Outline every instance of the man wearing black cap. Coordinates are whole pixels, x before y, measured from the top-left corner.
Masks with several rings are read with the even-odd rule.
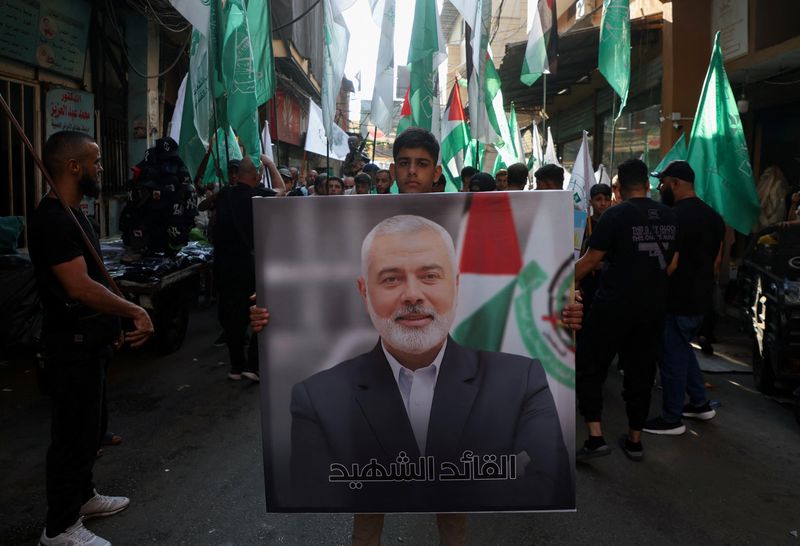
[[[648,198],[649,181],[647,165],[637,159],[630,159],[619,165],[617,173],[624,202],[606,210],[591,235],[588,250],[575,265],[575,278],[578,283],[604,261],[597,291],[585,325],[586,334],[579,339],[576,352],[576,392],[579,410],[587,425],[589,437],[575,456],[580,460],[606,455],[610,452],[604,438],[601,424],[603,384],[614,355],[618,354],[624,371],[623,392],[630,431],[619,440],[626,457],[635,461],[643,460],[641,432],[647,419],[659,345],[663,331],[663,319],[666,309],[668,270],[676,253],[678,229],[675,214],[670,208]]]
[[[715,411],[709,404],[702,374],[690,341],[698,332],[704,316],[711,308],[715,277],[721,253],[725,227],[720,215],[697,197],[694,188],[695,173],[686,161],[672,161],[663,171],[650,173],[660,180],[661,203],[673,207],[683,242],[676,269],[669,279],[669,293],[661,356],[662,408],[661,416],[647,421],[644,432],[663,435],[681,435],[686,429],[681,417],[708,420],[715,416]],[[684,405],[685,394],[689,394],[689,403]]]
[[[564,175],[564,169],[556,164],[548,164],[538,169],[534,174],[536,181],[536,190],[559,190],[563,189]]]

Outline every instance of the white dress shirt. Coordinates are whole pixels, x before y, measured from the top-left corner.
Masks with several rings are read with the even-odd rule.
[[[381,339],[382,349],[389,363],[396,381],[421,455],[425,454],[428,426],[436,382],[447,343],[446,341],[432,362],[427,366],[413,371],[401,365],[389,352]]]

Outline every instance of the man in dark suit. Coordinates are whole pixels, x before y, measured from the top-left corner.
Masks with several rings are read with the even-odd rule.
[[[557,414],[545,373],[537,360],[509,354],[479,351],[457,345],[448,335],[454,318],[459,280],[454,247],[451,236],[438,224],[418,216],[401,215],[382,221],[367,235],[362,246],[362,274],[357,285],[380,341],[371,351],[317,374],[294,386],[292,397],[292,473],[297,504],[307,508],[348,508],[361,511],[464,511],[514,509],[566,509],[574,507],[574,486]]]

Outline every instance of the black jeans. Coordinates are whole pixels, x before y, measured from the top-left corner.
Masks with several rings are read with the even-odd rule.
[[[243,279],[219,279],[218,292],[219,318],[226,336],[231,364],[231,373],[239,373],[249,371],[258,372],[258,353],[257,338],[255,334],[251,335],[247,357],[245,357],[245,347],[249,322],[249,308],[252,303],[249,298],[254,292],[253,283]]]
[[[663,317],[654,318],[648,317],[639,318],[622,315],[596,303],[592,308],[584,326],[585,330],[578,339],[576,351],[576,392],[579,410],[586,422],[601,421],[603,401],[602,392],[610,365],[615,355],[619,354],[620,366],[624,371],[623,391],[629,427],[634,430],[641,430],[647,418],[656,369],[656,361],[663,332]]]
[[[52,537],[62,532],[77,521],[81,505],[93,496],[92,470],[100,444],[102,432],[102,412],[106,381],[105,375],[111,354],[110,348],[93,351],[49,347],[45,362],[52,400],[51,443],[47,452],[46,469],[46,482],[48,507],[47,520],[47,534]]]

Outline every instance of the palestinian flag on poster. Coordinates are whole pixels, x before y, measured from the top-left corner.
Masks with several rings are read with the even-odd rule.
[[[447,183],[445,191],[452,192],[458,192],[462,184],[460,173],[464,163],[464,154],[470,143],[470,134],[462,104],[458,82],[456,81],[453,86],[442,123],[441,155],[443,170]]]
[[[459,293],[468,296],[459,298],[452,336],[460,344],[474,348],[492,351],[500,350],[507,319],[511,306],[518,274],[522,265],[520,250],[509,196],[505,193],[474,194],[471,205],[464,219],[459,244]]]
[[[410,126],[412,122],[412,112],[411,107],[409,99],[410,86],[406,91],[400,114],[400,118],[397,125],[396,134],[398,136]]]
[[[549,386],[560,412],[567,416],[574,411],[574,394],[575,382],[573,333],[561,324],[561,311],[571,299],[574,275],[572,211],[572,198],[564,192],[549,192],[536,200],[534,208],[529,201],[516,200],[514,206],[508,193],[474,193],[459,232],[458,254],[460,273],[458,301],[452,336],[456,342],[472,348],[509,353],[537,358],[547,374]],[[572,445],[575,433],[572,423],[563,421],[562,430],[567,445]]]

